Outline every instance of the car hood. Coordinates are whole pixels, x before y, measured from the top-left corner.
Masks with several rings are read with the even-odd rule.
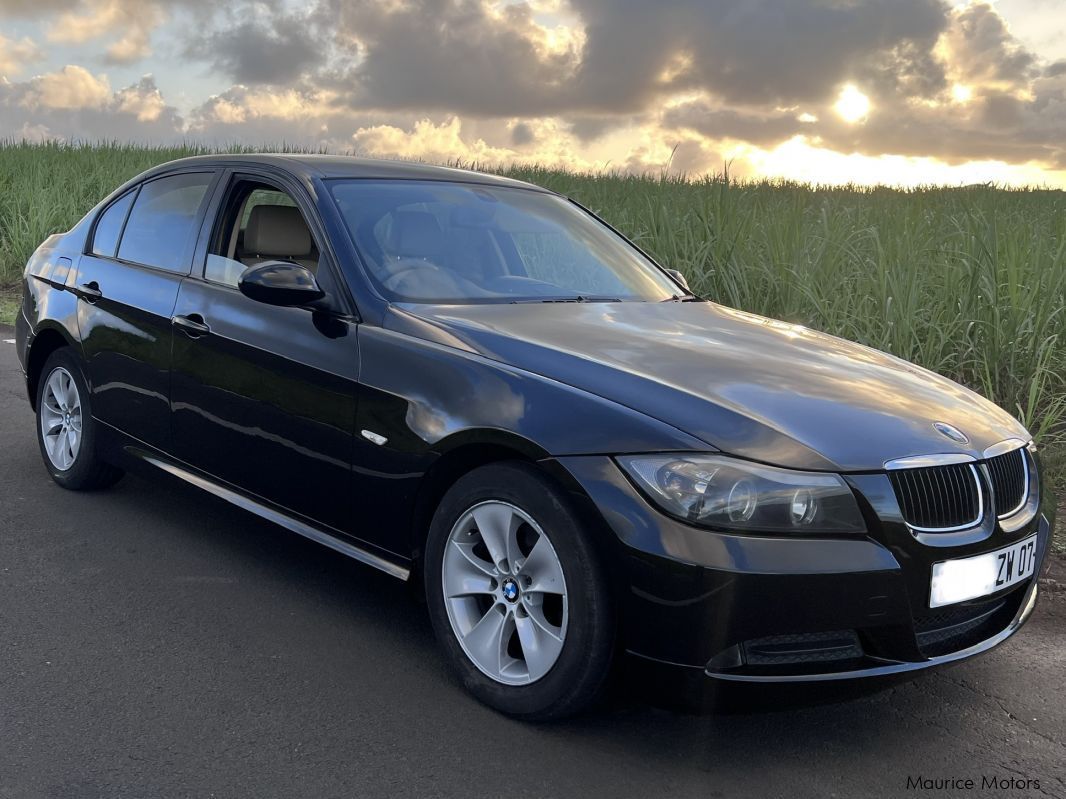
[[[395,307],[386,325],[407,333],[465,349],[609,399],[670,424],[726,453],[793,468],[850,471],[880,470],[890,460],[908,456],[960,452],[980,458],[984,449],[1007,438],[1030,438],[1024,428],[1007,413],[975,393],[947,379],[882,352],[809,329],[705,302],[636,303],[628,302]],[[934,422],[946,422],[964,433],[969,442],[957,443],[932,427]],[[565,423],[566,407],[558,408],[560,422]]]

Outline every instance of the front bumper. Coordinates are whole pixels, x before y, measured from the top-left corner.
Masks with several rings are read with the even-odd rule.
[[[15,331],[16,353],[22,373],[25,376],[28,370],[28,354],[29,346],[32,336],[30,325],[26,317],[24,307],[20,306],[15,322]]]
[[[1037,577],[1049,546],[1054,508],[1044,506],[1031,523],[1009,535],[999,530],[981,542],[953,548],[930,547],[918,541],[900,519],[893,493],[877,482],[879,476],[869,474],[853,485],[876,525],[863,537],[790,538],[727,534],[696,528],[670,518],[649,505],[609,457],[590,456],[558,459],[574,492],[605,529],[612,550],[624,648],[637,658],[688,673],[730,682],[821,682],[904,674],[961,660],[991,649],[1014,634],[1031,614],[1037,598]],[[929,581],[933,562],[993,550],[1029,535],[1038,532],[1038,562],[1034,577],[989,597],[932,611],[928,607]]]

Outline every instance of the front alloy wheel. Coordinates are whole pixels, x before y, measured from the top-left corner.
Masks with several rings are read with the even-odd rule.
[[[423,568],[428,609],[437,638],[464,685],[485,704],[524,720],[551,720],[575,714],[594,701],[607,681],[613,655],[615,622],[613,597],[590,533],[572,508],[570,497],[535,465],[521,462],[498,462],[479,467],[460,478],[445,494],[436,511],[427,537]]]
[[[568,617],[566,583],[560,561],[550,540],[529,514],[510,503],[493,500],[476,505],[461,516],[450,531],[442,569],[443,597],[452,629],[466,655],[489,678],[506,685],[525,685],[541,679],[555,664],[564,646]]]

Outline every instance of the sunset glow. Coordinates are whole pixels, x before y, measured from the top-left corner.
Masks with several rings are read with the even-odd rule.
[[[944,0],[898,0],[886,5],[863,0],[836,5],[828,17],[820,0],[780,0],[738,5],[732,12],[663,1],[649,26],[636,5],[620,9],[608,0],[419,0],[383,3],[330,0],[239,0],[225,13],[199,0],[0,0],[0,138],[51,141],[199,142],[210,145],[289,146],[390,157],[496,165],[537,163],[583,170],[700,174],[729,170],[737,178],[782,177],[819,182],[993,182],[1066,186],[1066,46],[1043,32],[1066,29],[1066,8],[1017,0],[950,4]]]

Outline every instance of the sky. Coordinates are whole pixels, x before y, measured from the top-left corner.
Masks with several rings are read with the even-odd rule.
[[[723,172],[744,178],[768,177],[827,183],[1066,185],[1066,1],[1008,0],[953,3],[933,0],[239,0],[0,0],[0,138],[27,140],[177,142],[315,147],[370,156],[495,165],[535,163],[584,170],[701,174]]]

